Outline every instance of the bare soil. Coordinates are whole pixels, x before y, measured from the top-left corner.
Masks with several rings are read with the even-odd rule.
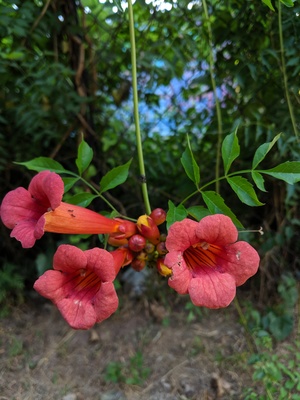
[[[239,322],[233,305],[223,310],[210,310],[201,315],[189,315],[182,297],[165,307],[156,300],[151,301],[131,299],[122,293],[119,311],[109,319],[98,325],[89,331],[78,331],[70,329],[57,310],[50,302],[31,301],[15,309],[7,317],[0,319],[0,400],[182,400],[243,399],[243,389],[251,384],[251,370],[247,364],[248,352],[244,332]]]

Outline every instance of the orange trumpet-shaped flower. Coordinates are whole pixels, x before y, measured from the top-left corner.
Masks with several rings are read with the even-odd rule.
[[[62,202],[62,198],[64,191],[64,185],[62,179],[58,174],[48,171],[42,171],[35,176],[31,181],[27,190],[21,187],[7,193],[2,202],[0,210],[1,219],[5,226],[12,230],[11,236],[19,240],[24,248],[29,248],[34,246],[36,240],[41,238],[45,232],[51,232],[67,234],[114,234],[129,237],[136,228],[134,223],[117,219],[111,219],[103,216],[91,210],[81,207]]]

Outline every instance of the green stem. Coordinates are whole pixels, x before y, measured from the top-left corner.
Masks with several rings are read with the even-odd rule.
[[[149,200],[146,180],[146,176],[144,162],[142,144],[139,119],[138,100],[137,82],[136,53],[135,39],[134,22],[133,13],[132,0],[128,0],[129,24],[130,37],[131,49],[132,78],[133,97],[134,103],[134,114],[136,134],[136,140],[138,157],[139,167],[141,177],[142,181],[141,186],[145,209],[146,213],[149,214],[151,213],[151,208]]]
[[[279,39],[280,43],[281,65],[281,69],[283,77],[284,88],[288,106],[290,116],[294,132],[295,135],[298,140],[299,138],[299,133],[298,131],[291,99],[289,94],[288,85],[288,80],[286,72],[286,66],[284,54],[284,45],[283,38],[282,23],[281,2],[282,1],[278,0],[278,17]]]
[[[81,176],[77,174],[70,171],[68,171],[68,174],[79,179],[80,180],[88,187],[99,197],[110,207],[112,211],[113,211],[121,217],[126,218],[127,220],[131,220],[134,221],[136,220],[126,217],[119,213],[119,211],[100,193],[99,192],[94,186],[87,181]]]
[[[201,191],[207,187],[213,184],[216,184],[218,180],[219,181],[226,179],[229,177],[238,175],[243,174],[250,173],[254,170],[250,169],[246,169],[248,170],[242,170],[234,172],[228,174],[210,181],[202,186],[195,191],[193,192],[180,202],[180,204],[183,204],[189,199],[195,195],[199,193],[201,193]],[[262,170],[256,170],[254,171],[261,172],[265,172]]]
[[[202,4],[203,4],[204,13],[206,21],[208,33],[209,47],[209,69],[211,80],[212,87],[215,101],[216,112],[217,118],[217,136],[218,134],[217,141],[216,157],[215,178],[216,191],[218,194],[220,190],[219,181],[221,159],[221,149],[223,132],[222,123],[222,119],[221,108],[219,100],[217,94],[217,87],[214,75],[214,66],[213,43],[213,38],[211,25],[209,17],[207,5],[206,0],[203,0]]]

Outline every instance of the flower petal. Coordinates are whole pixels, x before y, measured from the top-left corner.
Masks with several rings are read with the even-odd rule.
[[[237,286],[243,285],[243,283],[257,272],[259,266],[260,258],[256,250],[248,243],[243,241],[240,241],[228,246],[226,253],[226,263],[223,263],[223,270],[233,276],[235,280]]]
[[[88,302],[82,302],[79,300],[74,300],[73,298],[67,299],[69,298],[64,298],[56,304],[58,308],[64,318],[73,329],[88,329],[92,327],[96,322],[96,315],[95,310],[92,304]]]
[[[16,224],[25,219],[32,220],[38,220],[42,214],[46,211],[44,207],[40,206],[32,197],[30,193],[22,187],[20,187],[7,193],[2,202],[1,207],[1,219],[5,226],[11,229],[15,227]]]
[[[238,236],[238,232],[235,226],[230,218],[224,215],[220,214],[216,214],[214,215],[206,216],[199,222],[196,228],[196,233],[198,240],[202,241],[219,246],[224,246],[236,242]]]
[[[21,242],[23,248],[29,248],[33,247],[36,241],[37,237],[35,237],[34,232],[36,221],[34,220],[24,220],[20,222],[12,229],[10,236],[16,239]]]
[[[68,288],[65,286],[66,278],[65,274],[59,271],[48,270],[36,280],[33,287],[38,293],[44,297],[52,300],[55,304],[64,298],[68,295]]]
[[[190,282],[188,290],[191,300],[195,306],[202,306],[214,309],[228,306],[234,298],[236,293],[236,287],[234,278],[229,274],[225,273],[221,274],[213,270],[208,267],[204,267],[202,275],[192,279]]]
[[[107,251],[103,249],[97,248],[93,248],[84,252],[86,259],[87,259],[88,269],[92,271],[100,278],[102,282],[111,282],[115,279],[116,275],[113,256]]]
[[[73,273],[79,270],[86,268],[87,264],[87,259],[84,252],[80,249],[74,246],[70,245],[60,245],[54,255],[53,262],[53,269],[69,273]]]
[[[173,251],[167,254],[164,261],[165,265],[172,270],[172,276],[168,280],[169,286],[175,290],[180,294],[187,294],[190,281],[192,276],[191,273],[187,267],[185,262],[181,253]]]
[[[53,172],[47,171],[43,171],[34,176],[29,185],[28,190],[35,199],[46,208],[52,208],[53,210],[58,207],[61,202],[64,191],[64,184],[61,177],[57,174]]]
[[[94,299],[94,307],[96,315],[96,322],[101,322],[109,317],[117,310],[119,301],[115,289],[114,284],[110,282],[102,282],[101,286]]]
[[[171,225],[170,229],[169,229],[166,241],[166,247],[169,252],[174,250],[175,251],[184,251],[190,246],[198,242],[199,240],[195,233],[195,230],[199,223],[190,219],[186,218],[186,219],[175,223]]]

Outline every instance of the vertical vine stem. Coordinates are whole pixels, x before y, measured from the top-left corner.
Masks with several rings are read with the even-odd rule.
[[[284,53],[283,33],[282,28],[282,13],[281,9],[282,9],[280,0],[278,0],[278,21],[279,37],[280,45],[281,67],[281,71],[283,76],[283,80],[286,98],[290,116],[295,136],[299,141],[299,133],[297,127],[296,121],[290,96],[288,88],[288,81],[286,71],[286,67]]]
[[[133,97],[134,103],[134,116],[136,135],[137,152],[138,154],[139,169],[142,181],[141,185],[144,204],[146,213],[149,214],[151,213],[151,208],[148,194],[145,169],[141,136],[139,117],[138,101],[137,80],[136,53],[135,39],[134,22],[132,0],[128,0],[129,26],[131,49],[132,78]]]
[[[213,49],[212,30],[210,21],[208,11],[206,0],[203,0],[202,4],[203,4],[204,13],[207,26],[209,50],[209,68],[211,80],[212,87],[215,101],[216,112],[217,116],[217,124],[218,128],[217,133],[217,141],[216,158],[215,177],[216,181],[215,185],[217,194],[220,190],[219,183],[220,170],[221,152],[222,137],[223,133],[222,120],[221,108],[219,100],[217,94],[217,89],[216,82],[214,74],[214,60]]]

